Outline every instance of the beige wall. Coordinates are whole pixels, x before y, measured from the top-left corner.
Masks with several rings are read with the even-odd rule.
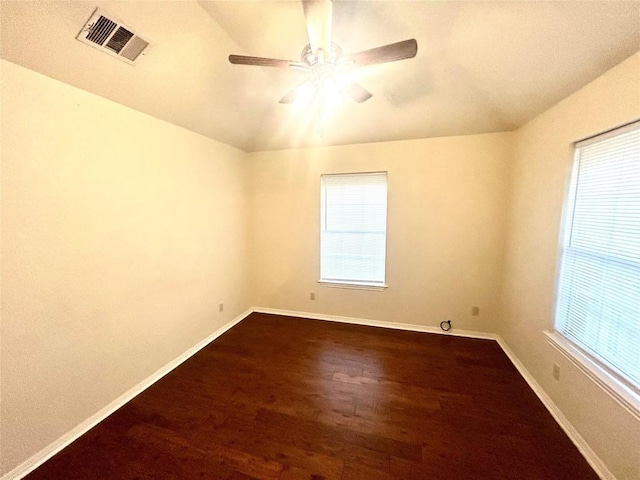
[[[243,152],[132,110],[2,60],[2,180],[1,187],[2,223],[1,432],[0,473],[5,473],[64,434],[250,306],[246,281],[246,160]],[[218,302],[225,302],[224,313],[218,313]]]
[[[449,317],[457,328],[500,333],[589,444],[619,479],[640,478],[640,428],[635,420],[544,341],[543,330],[552,328],[552,307],[558,230],[570,158],[571,142],[640,117],[640,53],[514,133],[495,134],[247,154],[24,69],[2,60],[1,295],[1,475],[55,440],[251,305],[432,326]],[[331,288],[319,286],[319,178],[322,173],[388,170],[389,176],[387,291],[372,291]],[[551,381],[552,363],[561,365],[561,382]],[[470,317],[470,306],[481,306],[481,317]],[[217,313],[217,303],[225,302],[225,312]]]
[[[571,143],[640,118],[640,52],[518,130],[516,137],[510,199],[511,209],[509,222],[501,316],[502,320],[499,332],[557,405],[618,479],[640,479],[640,423],[587,378],[544,340],[543,331],[553,329],[553,302],[559,230],[566,183],[570,172]],[[552,379],[552,366],[554,362],[561,366],[561,379],[557,382]]]
[[[493,332],[497,327],[497,304],[502,263],[511,134],[504,133],[333,147],[267,152],[251,154],[252,293],[254,305],[283,309],[432,326],[437,326],[443,319],[451,319],[455,328]],[[358,290],[321,286],[317,283],[319,275],[320,175],[325,173],[388,171],[387,289],[383,291]],[[471,317],[471,306],[480,306],[480,317]],[[310,301],[310,291],[316,292],[316,301]]]

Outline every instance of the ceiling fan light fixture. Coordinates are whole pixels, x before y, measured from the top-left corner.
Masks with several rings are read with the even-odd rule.
[[[313,100],[317,92],[317,88],[311,80],[308,80],[299,87],[296,92],[296,98],[293,102],[297,105],[309,105]]]
[[[297,106],[308,106],[314,103],[325,108],[335,108],[344,98],[340,84],[334,75],[330,74],[326,74],[321,77],[316,77],[301,84],[292,91],[292,97],[286,103],[291,103]]]
[[[329,73],[324,75],[319,83],[319,89],[324,103],[335,104],[340,102],[343,98],[339,84],[338,80],[333,73]]]

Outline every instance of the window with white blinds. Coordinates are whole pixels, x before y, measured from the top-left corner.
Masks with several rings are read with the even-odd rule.
[[[387,211],[387,172],[379,173],[364,173],[321,175],[321,237],[320,282],[384,287],[385,280],[386,227]]]
[[[640,123],[636,123],[576,144],[573,174],[566,207],[562,237],[556,308],[556,331],[571,341],[630,389],[637,394],[640,386]]]

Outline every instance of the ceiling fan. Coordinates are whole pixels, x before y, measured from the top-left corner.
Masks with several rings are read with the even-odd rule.
[[[303,102],[319,95],[326,98],[336,94],[349,97],[359,104],[373,97],[371,93],[357,83],[339,81],[337,74],[346,69],[396,61],[415,57],[417,50],[417,42],[414,38],[351,54],[344,54],[341,48],[331,41],[332,19],[332,0],[302,0],[309,43],[302,51],[300,61],[296,61],[239,55],[228,55],[231,64],[300,69],[307,72],[310,78],[302,84],[289,91],[279,102],[285,104]]]

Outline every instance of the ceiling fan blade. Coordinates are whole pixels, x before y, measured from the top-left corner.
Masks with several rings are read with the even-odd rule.
[[[351,83],[341,88],[341,92],[352,99],[357,103],[361,103],[367,100],[372,97],[372,93],[356,83]]]
[[[305,18],[309,44],[313,53],[316,54],[320,48],[327,54],[331,51],[332,19],[332,0],[302,0],[303,7]]]
[[[299,62],[277,59],[258,57],[238,55],[229,55],[229,59],[230,63],[240,65],[262,66],[284,68],[295,66],[302,66]]]
[[[373,64],[377,64],[391,62],[415,57],[417,52],[417,41],[413,39],[403,41],[375,48],[344,56],[345,61],[352,62],[356,67],[360,67]]]

